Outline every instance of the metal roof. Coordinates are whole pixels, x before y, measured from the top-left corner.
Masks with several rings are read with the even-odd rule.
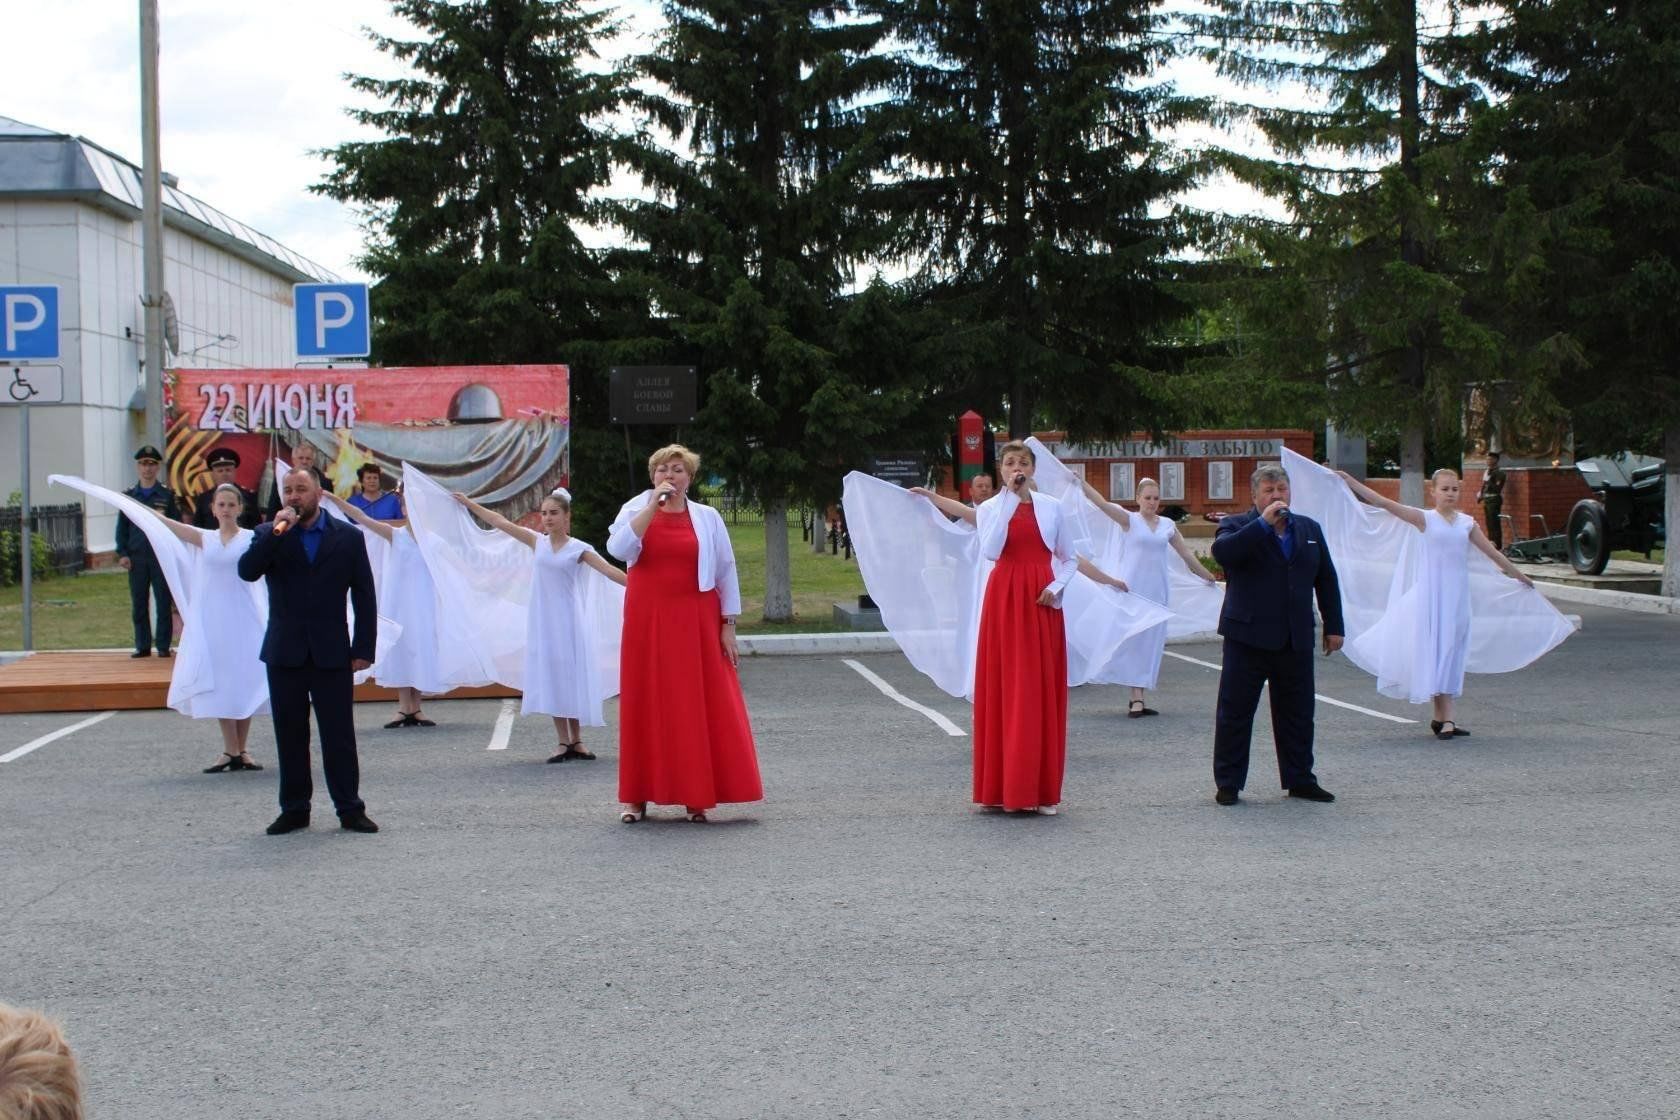
[[[53,132],[0,115],[0,198],[69,198],[87,201],[137,220],[142,212],[142,189],[140,168],[84,138]],[[164,221],[295,281],[338,281],[335,273],[291,250],[279,242],[166,182],[163,189]]]

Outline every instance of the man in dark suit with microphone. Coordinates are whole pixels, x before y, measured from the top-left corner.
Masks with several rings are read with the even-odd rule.
[[[374,581],[363,538],[354,527],[326,515],[320,507],[321,489],[311,471],[296,470],[287,475],[282,492],[285,504],[271,523],[260,526],[237,568],[245,581],[267,580],[270,618],[260,655],[267,669],[278,756],[280,814],[266,831],[276,835],[308,827],[312,792],[309,751],[309,715],[312,704],[320,734],[322,763],[328,789],[343,828],[359,832],[378,832],[358,794],[359,770],[353,721],[353,674],[372,664],[377,630]],[[355,613],[355,634],[350,635],[345,606],[347,593]]]
[[[1253,720],[1262,687],[1269,684],[1271,713],[1281,781],[1290,796],[1327,803],[1335,798],[1319,785],[1313,771],[1315,625],[1312,607],[1315,594],[1324,625],[1323,646],[1326,655],[1342,647],[1344,631],[1337,575],[1320,525],[1289,510],[1289,477],[1281,466],[1267,465],[1256,470],[1252,478],[1253,510],[1220,520],[1212,552],[1226,574],[1226,595],[1218,627],[1224,642],[1215,731],[1214,768],[1217,804],[1236,805],[1247,776]]]

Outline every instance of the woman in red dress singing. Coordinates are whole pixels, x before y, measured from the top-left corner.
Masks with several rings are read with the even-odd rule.
[[[1012,442],[999,449],[998,472],[1005,489],[974,509],[915,487],[944,511],[976,524],[981,557],[996,562],[987,580],[980,615],[973,693],[973,800],[984,808],[1054,815],[1060,802],[1066,751],[1068,663],[1060,594],[1077,570],[1099,582],[1125,590],[1125,585],[1074,554],[1070,526],[1056,500],[1034,489],[1035,454],[1022,443]]]
[[[755,802],[763,797],[753,737],[738,678],[735,624],[741,604],[735,560],[724,521],[716,510],[687,499],[700,457],[681,445],[669,445],[649,457],[651,488],[624,504],[611,527],[607,550],[628,565],[621,662],[619,795],[625,824],[641,820],[649,803],[684,805],[689,821],[705,822],[707,811],[721,803]]]

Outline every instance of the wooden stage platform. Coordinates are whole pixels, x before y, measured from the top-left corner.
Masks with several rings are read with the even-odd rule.
[[[132,659],[126,651],[36,652],[0,667],[0,714],[148,709],[165,708],[173,658]],[[447,699],[518,697],[518,692],[499,685],[451,691]],[[394,690],[366,683],[355,690],[356,701],[395,701]]]

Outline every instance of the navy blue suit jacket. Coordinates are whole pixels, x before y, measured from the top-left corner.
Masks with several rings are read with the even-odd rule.
[[[275,667],[296,668],[311,662],[318,668],[348,668],[353,659],[374,660],[377,629],[375,585],[365,543],[358,529],[321,511],[324,530],[315,562],[311,564],[303,545],[301,526],[277,537],[270,522],[260,526],[237,568],[242,579],[252,582],[266,578],[269,597],[269,618],[260,660]],[[346,593],[355,612],[355,635],[351,638],[346,613]]]
[[[1288,645],[1297,650],[1310,651],[1314,648],[1315,627],[1312,606],[1315,593],[1327,635],[1344,635],[1338,579],[1321,527],[1312,519],[1292,512],[1289,516],[1294,555],[1287,560],[1274,530],[1253,510],[1220,520],[1212,552],[1226,574],[1226,595],[1217,631],[1223,635],[1261,649],[1278,650]]]

